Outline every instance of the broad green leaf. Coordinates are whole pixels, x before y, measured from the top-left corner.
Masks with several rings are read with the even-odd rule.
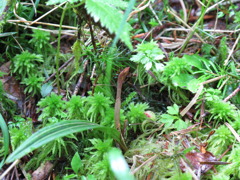
[[[172,82],[174,86],[178,86],[182,88],[186,88],[189,81],[190,81],[195,78],[194,77],[194,76],[191,75],[187,73],[182,73],[178,75],[177,75],[172,78]]]
[[[195,68],[202,69],[203,67],[202,60],[203,58],[198,55],[194,54],[195,55],[184,55],[183,58],[186,62],[192,66],[197,67]]]
[[[1,114],[0,115],[0,125],[2,132],[3,136],[4,150],[4,159],[1,161],[0,166],[0,170],[4,162],[5,157],[8,155],[9,151],[9,144],[10,140],[8,128]]]
[[[187,127],[187,123],[180,119],[178,120],[174,123],[174,127],[178,130],[186,129]]]
[[[171,126],[173,122],[173,121],[178,117],[167,114],[163,114],[162,116],[161,114],[161,118],[160,121],[165,124],[166,129],[167,128]]]
[[[41,93],[42,97],[45,97],[50,94],[53,88],[53,87],[50,83],[46,83],[42,85],[41,89]]]
[[[124,158],[120,150],[116,148],[113,148],[109,151],[108,156],[111,169],[113,172],[117,180],[133,180],[135,179],[133,175],[130,172],[130,170],[127,163]]]
[[[34,150],[50,142],[55,139],[74,133],[92,129],[98,129],[104,132],[109,133],[115,140],[119,141],[119,133],[117,130],[110,128],[105,127],[94,123],[90,123],[89,121],[77,120],[71,120],[67,121],[63,121],[43,128],[38,131],[31,136],[23,143],[13,152],[10,154],[6,160],[6,163],[9,163],[21,158]]]
[[[199,84],[202,83],[197,79],[194,79],[190,80],[187,84],[187,89],[193,93],[196,93],[200,86]]]
[[[85,7],[87,11],[93,18],[95,22],[100,22],[102,26],[106,27],[109,31],[111,33],[117,34],[123,18],[123,14],[120,13],[119,10],[110,4],[103,3],[103,1],[101,0],[87,0],[85,3]],[[130,37],[129,32],[131,29],[131,28],[130,24],[126,23],[125,23],[123,27],[119,38],[131,49],[132,47],[130,40]]]
[[[167,109],[168,109],[167,112],[172,115],[178,115],[179,111],[179,109],[178,105],[174,104],[173,106],[168,106]]]
[[[79,152],[76,152],[71,161],[71,166],[74,172],[77,174],[82,167],[82,162],[78,153]]]

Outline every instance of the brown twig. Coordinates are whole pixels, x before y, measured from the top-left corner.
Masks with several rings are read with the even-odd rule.
[[[227,97],[222,101],[226,102],[237,94],[240,90],[240,86],[237,87],[239,88],[237,88]]]
[[[74,56],[72,57],[61,66],[58,70],[59,71],[60,71],[70,63],[74,58]],[[49,80],[56,76],[56,72],[54,73],[43,82],[44,83],[48,82]]]
[[[85,74],[86,69],[88,62],[88,60],[86,60],[83,66],[84,71],[83,72],[80,77],[76,85],[74,90],[73,95],[76,95],[78,92],[80,87],[83,80],[83,78]]]

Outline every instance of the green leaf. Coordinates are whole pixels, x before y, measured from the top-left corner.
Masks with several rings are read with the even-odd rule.
[[[174,104],[173,106],[168,106],[167,109],[168,109],[167,112],[172,115],[178,115],[179,111],[179,109],[178,105]]]
[[[85,3],[85,7],[87,11],[93,18],[95,22],[96,22],[100,21],[101,25],[107,28],[111,34],[112,33],[117,34],[123,18],[123,14],[120,13],[119,10],[110,4],[106,4],[103,0],[87,0]],[[132,49],[129,32],[131,29],[131,28],[130,24],[126,23],[125,23],[123,27],[119,38],[131,49]]]
[[[82,162],[78,153],[79,152],[76,152],[72,159],[71,164],[71,166],[74,172],[77,174],[82,167]]]
[[[186,88],[189,81],[193,80],[194,78],[195,77],[187,73],[182,73],[178,75],[177,75],[172,78],[172,82],[174,86],[178,86],[182,88]]]
[[[126,162],[120,150],[116,148],[112,148],[109,152],[108,156],[111,169],[113,172],[117,180],[133,180],[135,179],[133,175],[130,172],[130,170],[127,163]]]
[[[32,151],[50,142],[55,139],[74,133],[92,129],[98,129],[104,132],[106,132],[110,134],[115,140],[120,141],[119,138],[119,134],[117,130],[110,128],[105,127],[97,124],[88,122],[89,121],[77,120],[71,120],[67,121],[63,121],[43,128],[38,131],[31,136],[23,143],[13,152],[9,155],[5,163],[9,163],[21,158],[22,157],[26,155]]]
[[[205,59],[203,58],[198,55],[194,54],[194,55],[189,56],[191,55],[184,55],[183,58],[186,62],[192,66],[197,67],[195,68],[201,69],[203,68],[202,59]]]
[[[41,93],[42,97],[45,97],[50,94],[53,88],[53,87],[50,83],[46,83],[42,85],[41,89]]]
[[[180,130],[188,128],[187,127],[187,123],[180,119],[178,120],[174,123],[175,128],[179,131]]]
[[[177,117],[167,114],[163,114],[162,116],[161,114],[161,118],[160,121],[165,124],[165,126],[166,128],[171,126],[173,122],[176,118]]]
[[[0,125],[2,132],[3,136],[4,152],[4,159],[1,161],[0,166],[0,170],[4,162],[5,158],[9,152],[9,144],[10,140],[8,128],[1,114],[0,115]]]

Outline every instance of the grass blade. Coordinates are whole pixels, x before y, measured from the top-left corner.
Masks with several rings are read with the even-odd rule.
[[[32,151],[48,143],[53,140],[73,133],[85,131],[85,130],[96,129],[109,133],[115,140],[119,141],[119,136],[120,138],[118,131],[112,128],[108,128],[88,121],[78,120],[69,120],[67,121],[63,121],[43,128],[38,131],[31,136],[24,142],[13,152],[10,154],[6,160],[6,163],[10,163],[26,155]]]
[[[1,168],[1,167],[3,164],[6,156],[8,155],[9,151],[9,146],[10,140],[8,128],[0,112],[0,125],[2,132],[3,136],[4,148],[4,159],[1,161],[0,166],[0,170]]]

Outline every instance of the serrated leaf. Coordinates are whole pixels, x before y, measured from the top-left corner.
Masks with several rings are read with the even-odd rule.
[[[100,21],[101,25],[107,28],[111,34],[112,33],[117,34],[121,23],[123,18],[123,14],[120,13],[119,10],[109,4],[103,3],[101,1],[95,0],[87,0],[85,3],[85,7],[89,15],[90,14],[93,18],[95,22],[96,22]],[[130,39],[129,32],[131,30],[131,26],[127,23],[125,23],[119,37],[121,41],[122,41],[131,49],[132,47]]]
[[[167,112],[172,115],[178,115],[179,111],[179,109],[178,105],[174,104],[173,106],[168,106],[167,109],[168,109]]]

